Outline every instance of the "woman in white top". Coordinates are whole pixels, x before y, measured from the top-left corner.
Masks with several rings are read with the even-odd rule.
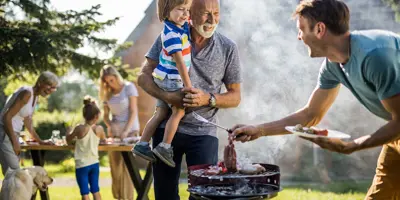
[[[105,134],[103,129],[100,125],[96,125],[100,115],[100,110],[97,106],[95,102],[89,97],[84,98],[83,116],[85,120],[84,124],[77,125],[72,132],[72,133],[67,136],[67,141],[70,145],[75,137],[76,138],[74,155],[75,161],[75,170],[77,182],[80,189],[80,193],[82,197],[82,200],[89,200],[89,192],[92,193],[94,200],[100,200],[101,196],[99,190],[99,164],[98,147],[100,140],[105,140]]]
[[[40,74],[34,86],[24,86],[16,90],[8,99],[0,114],[0,163],[2,167],[2,173],[5,174],[8,168],[17,169],[19,168],[19,159],[18,157],[20,153],[19,135],[24,125],[28,131],[35,140],[41,144],[53,144],[50,142],[41,140],[40,138],[33,128],[32,123],[32,116],[39,96],[46,97],[55,91],[58,86],[58,77],[52,73],[47,71]]]
[[[122,141],[124,138],[138,135],[140,129],[139,125],[137,103],[138,92],[134,84],[130,82],[125,82],[117,70],[113,66],[107,65],[102,68],[100,75],[100,88],[99,95],[104,107],[104,115],[103,119],[107,127],[108,137],[116,138]],[[130,179],[129,173],[126,167],[121,152],[109,152],[109,157],[112,180],[112,192],[115,199],[133,199],[133,185]],[[110,113],[112,117],[110,121]]]

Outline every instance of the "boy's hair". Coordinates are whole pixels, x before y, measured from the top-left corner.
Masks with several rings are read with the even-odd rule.
[[[310,21],[310,29],[313,29],[317,22],[323,22],[326,26],[329,31],[336,35],[340,35],[345,33],[349,30],[350,12],[348,7],[343,1],[339,0],[302,0],[298,5],[295,10],[293,14],[293,18],[300,16],[304,17]]]
[[[157,10],[159,19],[162,22],[169,17],[170,12],[177,6],[179,5],[186,4],[192,1],[193,0],[158,0]]]
[[[96,103],[93,98],[92,98],[89,96],[85,96],[83,102],[84,105],[83,110],[83,116],[87,122],[88,121],[93,120],[100,112],[100,110],[96,104]]]

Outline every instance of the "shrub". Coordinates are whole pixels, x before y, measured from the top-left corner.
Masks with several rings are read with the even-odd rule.
[[[61,162],[60,168],[60,172],[65,173],[70,172],[74,172],[75,170],[75,162],[73,158],[68,158]]]

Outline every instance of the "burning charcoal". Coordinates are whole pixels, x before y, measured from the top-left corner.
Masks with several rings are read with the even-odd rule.
[[[233,140],[230,136],[229,139],[229,144],[225,147],[224,152],[224,164],[227,169],[227,171],[232,173],[237,172],[237,159],[236,152],[234,147]]]

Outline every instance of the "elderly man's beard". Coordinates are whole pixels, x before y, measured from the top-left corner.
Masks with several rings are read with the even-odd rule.
[[[193,26],[198,33],[203,37],[205,38],[209,38],[213,35],[217,28],[218,24],[214,24],[206,23],[202,25],[193,25]],[[208,28],[211,27],[212,29],[208,31],[204,31],[204,27]]]

